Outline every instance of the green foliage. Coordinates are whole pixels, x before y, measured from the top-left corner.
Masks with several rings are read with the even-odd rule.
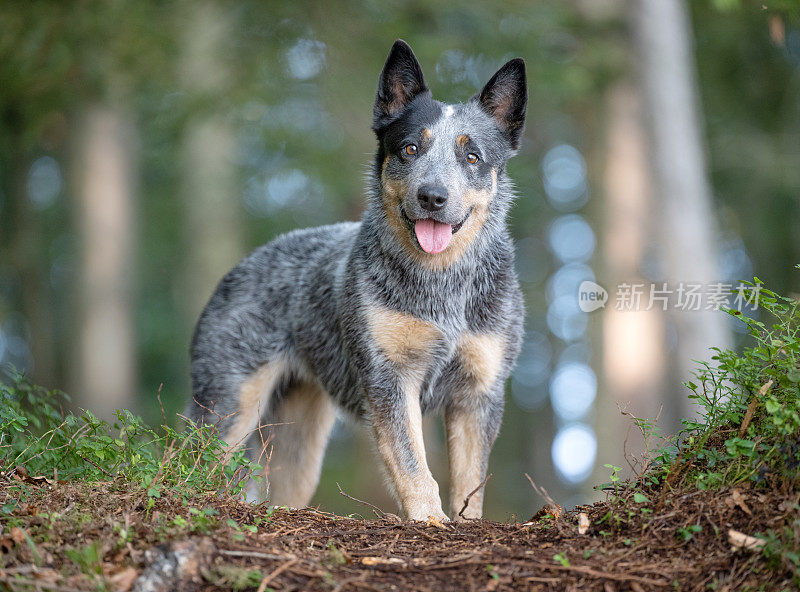
[[[327,554],[324,561],[327,564],[333,566],[344,565],[347,561],[347,557],[338,547],[333,539],[332,539],[327,542],[326,548]]]
[[[203,572],[204,579],[209,582],[217,586],[229,588],[237,592],[240,590],[250,589],[258,587],[264,576],[260,570],[256,568],[250,569],[233,565],[225,564],[215,565],[211,570]]]
[[[695,534],[702,532],[702,526],[697,524],[693,524],[682,527],[677,530],[677,535],[680,540],[687,542],[691,540]]]
[[[770,565],[774,568],[788,567],[795,575],[796,583],[800,584],[800,519],[795,519],[792,524],[778,531],[768,530],[765,538],[766,542],[762,552]],[[799,506],[795,505],[795,510],[800,510]]]
[[[101,545],[99,541],[95,541],[81,547],[66,549],[66,554],[72,562],[79,566],[82,572],[88,575],[102,575],[103,571],[102,566],[102,556]]]
[[[703,363],[697,373],[695,381],[685,383],[692,393],[688,397],[697,403],[698,417],[683,421],[684,428],[680,435],[680,456],[676,459],[674,451],[660,450],[661,461],[676,460],[661,463],[662,477],[688,466],[692,467],[680,479],[692,478],[698,488],[707,489],[749,481],[759,484],[775,479],[797,485],[800,458],[800,302],[771,292],[756,278],[755,283],[749,284],[748,297],[757,298],[761,320],[745,316],[731,309],[727,312],[745,323],[754,344],[740,352],[716,350],[712,364]]]
[[[28,474],[86,481],[103,481],[118,479],[143,486],[151,505],[166,489],[188,499],[194,494],[223,491],[233,495],[240,494],[246,480],[257,467],[240,452],[233,454],[230,462],[225,463],[226,447],[210,428],[190,426],[181,431],[166,425],[157,430],[146,425],[142,419],[126,410],[116,411],[116,420],[111,426],[86,410],[76,413],[64,411],[69,401],[65,394],[32,385],[17,374],[10,384],[0,383],[0,469],[7,471],[23,466]],[[193,529],[203,531],[211,515],[206,511],[191,513]],[[3,507],[0,511],[10,513],[13,509]]]
[[[617,466],[605,465],[612,470],[611,482],[603,488],[613,489],[617,502],[596,524],[608,524],[615,533],[632,524],[648,525],[652,509],[641,507],[638,512],[631,509],[631,504],[648,504],[675,490],[686,491],[729,488],[742,483],[755,487],[768,487],[784,491],[797,491],[800,483],[800,301],[785,297],[765,288],[757,277],[745,291],[747,300],[757,303],[757,314],[751,318],[734,309],[726,311],[746,325],[752,344],[739,352],[716,349],[711,363],[701,363],[692,381],[686,382],[690,399],[696,403],[697,416],[683,421],[683,429],[675,438],[661,439],[661,445],[651,449],[651,440],[658,435],[653,422],[632,417],[645,440],[647,450],[641,460],[638,478],[634,482],[620,483]],[[800,521],[795,518],[760,536],[766,541],[762,551],[771,568],[790,571],[800,584]],[[675,529],[675,536],[686,544],[704,530],[700,524],[685,523]],[[599,533],[604,537],[612,533],[603,530]],[[715,525],[714,536],[720,536]]]
[[[553,558],[555,562],[560,563],[564,567],[570,567],[571,564],[565,552],[561,552],[554,555]]]

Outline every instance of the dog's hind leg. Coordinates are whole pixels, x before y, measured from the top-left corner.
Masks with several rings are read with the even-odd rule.
[[[318,484],[325,450],[331,430],[336,420],[337,409],[330,397],[314,380],[300,380],[291,386],[268,422],[276,424],[271,428],[272,436],[267,444],[267,453],[269,460],[266,470],[269,483],[269,500],[272,505],[284,505],[301,508],[309,504]]]
[[[218,427],[221,437],[229,447],[229,455],[243,446],[257,429],[259,424],[259,420],[269,409],[273,392],[286,371],[286,364],[284,360],[279,358],[263,365],[240,384],[238,390],[237,404],[232,414],[228,417],[223,419]]]

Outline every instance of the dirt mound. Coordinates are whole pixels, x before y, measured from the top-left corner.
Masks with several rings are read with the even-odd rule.
[[[81,484],[15,475],[0,482],[4,530],[0,535],[0,586],[10,590],[92,590],[104,585],[111,590],[157,591],[162,590],[448,590],[720,590],[793,588],[791,568],[771,565],[762,550],[764,539],[734,539],[731,530],[745,536],[780,528],[798,518],[797,495],[773,490],[734,489],[710,492],[699,491],[652,501],[645,499],[599,503],[565,512],[547,506],[531,522],[507,524],[485,521],[449,524],[405,522],[390,514],[371,520],[347,518],[316,510],[278,510],[210,497],[203,501],[148,497],[142,489],[116,482]]]

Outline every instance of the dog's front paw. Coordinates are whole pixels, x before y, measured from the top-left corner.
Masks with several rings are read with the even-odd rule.
[[[429,516],[426,522],[426,526],[430,526],[443,529],[446,528],[444,523],[449,521],[447,518],[443,519],[438,518],[433,516]]]
[[[448,516],[443,511],[440,506],[427,505],[414,508],[409,508],[407,512],[408,518],[411,520],[426,522],[438,521],[439,522],[449,522],[450,520]]]

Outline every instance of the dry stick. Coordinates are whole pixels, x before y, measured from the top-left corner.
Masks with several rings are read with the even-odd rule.
[[[627,425],[625,438],[623,442],[623,457],[631,470],[632,474],[636,472],[635,468],[628,451],[628,444],[632,425],[629,422]],[[620,412],[624,417],[625,413],[620,410]],[[635,460],[635,456],[633,456],[634,462]]]
[[[157,400],[158,400],[162,416],[162,425],[164,429],[165,433],[165,437],[168,437],[167,425],[164,407],[161,397],[161,393],[163,386],[163,382],[159,386],[157,393]]]
[[[261,444],[259,455],[256,460],[256,463],[259,463],[263,457],[266,461],[263,468],[263,476],[265,483],[268,478],[269,472],[269,465],[274,447],[270,449],[269,455],[267,452],[267,448],[273,439],[274,433],[269,433],[265,440],[260,424],[258,428],[258,433]],[[259,411],[259,417],[261,417],[260,410]],[[260,408],[260,401],[259,406]]]
[[[156,474],[153,478],[148,486],[148,491],[152,489],[157,482],[163,477],[163,471],[166,465],[168,459],[173,450],[173,443],[168,443],[166,447],[160,463]]]
[[[246,442],[252,434],[258,431],[260,435],[262,428],[279,426],[284,425],[291,425],[297,422],[287,422],[263,424],[259,422],[257,426],[252,429],[241,439],[231,447],[231,450],[238,449],[242,443]],[[252,475],[252,471],[243,472],[242,476],[236,481],[236,485]],[[233,486],[233,479],[237,477],[235,473],[234,475],[227,483],[226,488],[229,489]],[[216,470],[222,466],[222,460],[212,467],[212,472]],[[272,438],[272,434],[269,435],[268,442]],[[268,475],[265,471],[265,479]],[[271,461],[271,452],[269,458]]]
[[[351,500],[356,502],[367,506],[371,508],[378,518],[382,518],[385,513],[381,509],[374,505],[370,503],[356,498],[344,492],[338,482],[336,482],[337,487],[339,490],[340,494]]]
[[[551,577],[528,576],[524,578],[526,582],[549,583],[557,583],[561,580],[559,578]]]
[[[742,423],[739,430],[738,437],[742,438],[746,432],[751,422],[760,398],[766,395],[773,383],[773,379],[771,379],[759,389],[758,393],[754,395],[749,404]]]
[[[39,580],[29,580],[17,578],[13,578],[0,577],[0,583],[6,584],[10,590],[27,590],[32,589],[29,587],[35,587],[34,589],[54,590],[58,592],[82,592],[80,589],[64,587],[62,582],[53,583],[49,583]],[[22,588],[17,588],[18,584]]]
[[[78,457],[94,466],[105,474],[113,479],[117,477],[116,476],[103,468],[92,460],[85,457],[77,453],[75,453]]]
[[[543,498],[546,503],[554,508],[559,508],[558,504],[552,498],[545,489],[544,487],[538,487],[527,473],[525,473],[526,478],[527,478],[534,490],[539,496]]]
[[[458,513],[458,517],[464,518],[463,513],[467,508],[470,500],[472,496],[485,486],[488,480],[492,475],[492,473],[488,473],[481,483],[465,497],[462,508]]]
[[[251,551],[241,550],[235,550],[217,549],[218,553],[228,556],[237,557],[242,557],[273,560],[295,560],[298,558],[293,555],[281,555]]]
[[[264,592],[266,589],[268,583],[270,582],[281,573],[299,561],[298,557],[289,560],[280,566],[271,573],[263,578],[260,584],[257,592]]]
[[[218,418],[217,422],[214,425],[215,427],[223,420],[235,414],[235,412],[227,415],[223,417],[222,415],[214,410],[215,405],[210,408],[202,404],[193,396],[193,402],[206,411],[214,415]]]
[[[619,574],[599,571],[585,566],[565,566],[557,565],[549,566],[548,564],[547,569],[551,569],[567,571],[574,571],[592,577],[622,582],[626,581],[639,583],[654,586],[669,586],[668,582],[664,580],[658,580],[641,576],[637,576],[632,574]]]

